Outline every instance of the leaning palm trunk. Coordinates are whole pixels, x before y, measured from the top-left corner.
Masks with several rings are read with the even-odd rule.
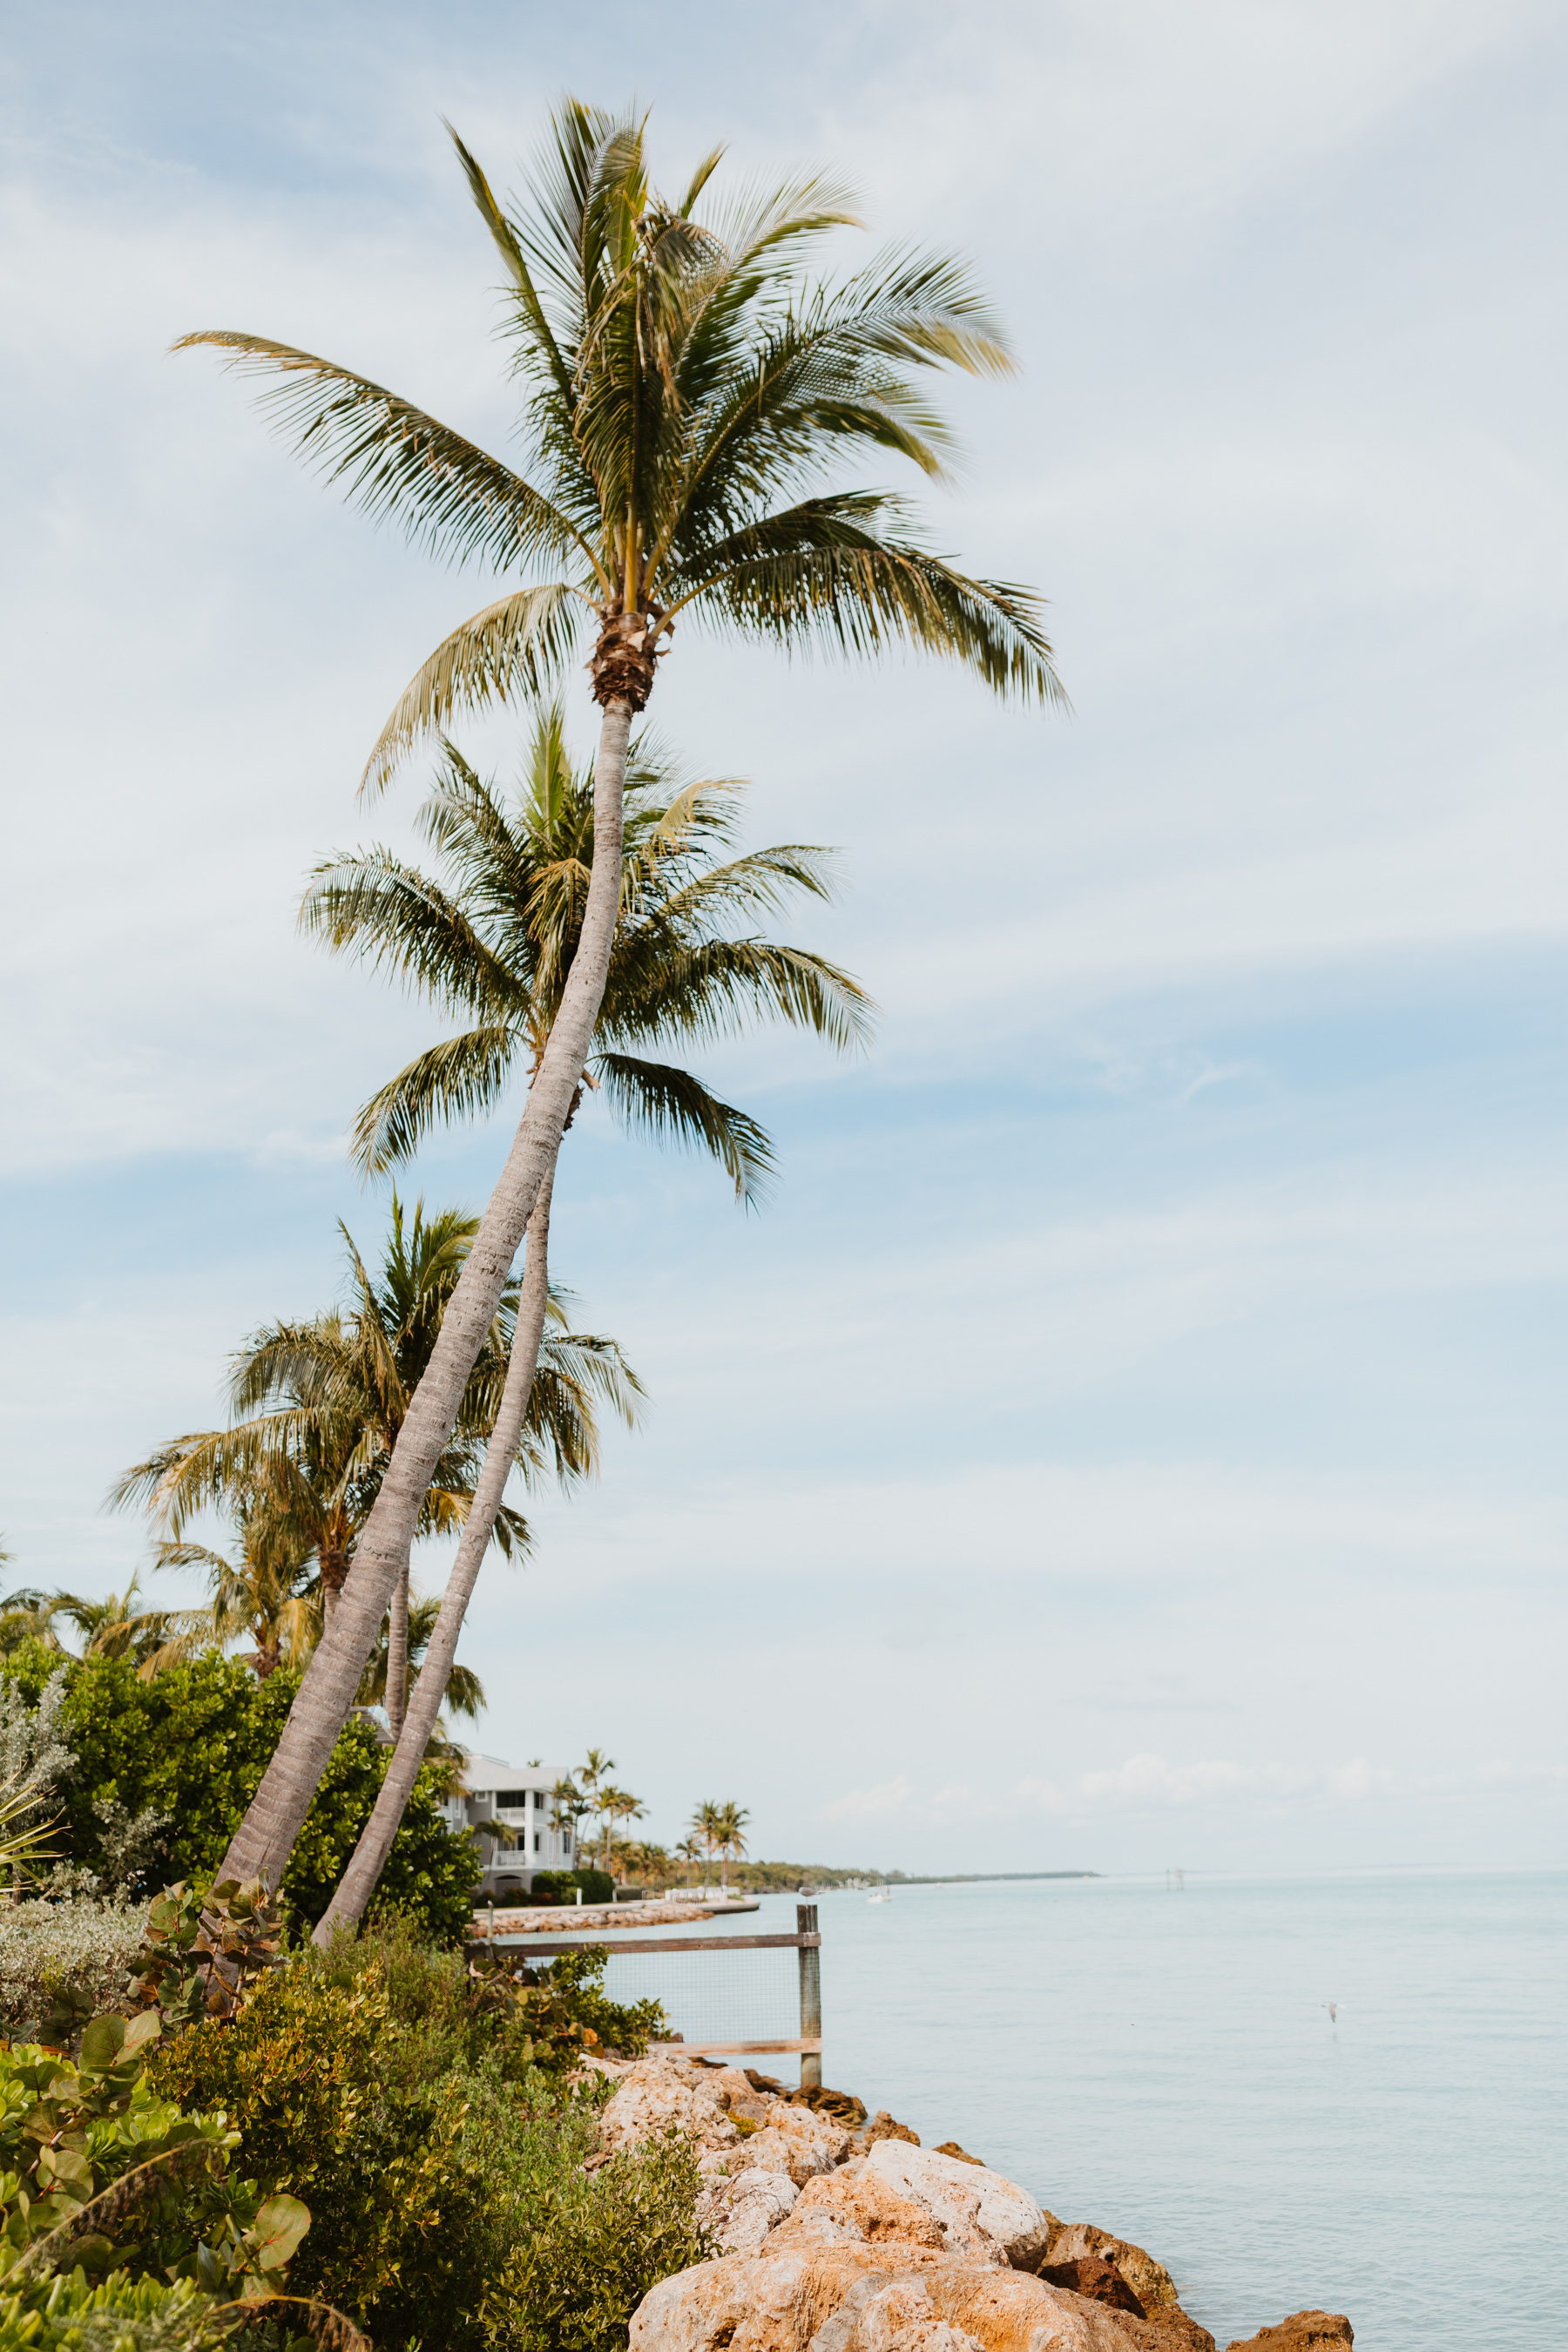
[[[500,1408],[435,1628],[402,1723],[397,1746],[375,1806],[313,1939],[320,1946],[356,1925],[380,1878],[422,1763],[445,1696],[468,1604],[474,1589],[516,1455],[538,1360],[548,1304],[548,1237],[552,1171],[545,1172],[527,1229],[527,1255],[509,1368]]]
[[[388,1611],[386,1676],[384,1704],[394,1740],[401,1736],[405,1715],[408,1692],[408,1647],[409,1570],[405,1568],[395,1580]]]
[[[556,1018],[507,1160],[444,1317],[429,1365],[416,1390],[325,1637],[313,1654],[275,1753],[219,1869],[219,1877],[279,1880],[357,1692],[360,1678],[398,1579],[405,1572],[426,1489],[456,1423],[468,1376],[484,1342],[543,1180],[552,1171],[567,1115],[588,1056],[608,968],[619,901],[625,780],[630,725],[652,682],[647,624],[627,615],[607,623],[595,666],[603,714],[595,783],[595,850],[581,934]]]

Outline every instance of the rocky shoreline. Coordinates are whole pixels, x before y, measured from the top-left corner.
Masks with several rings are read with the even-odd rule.
[[[617,2084],[603,2112],[600,2163],[617,2151],[678,2131],[690,2142],[706,2181],[697,2210],[720,2252],[652,2287],[630,2321],[630,2352],[1219,2352],[1213,2336],[1183,2310],[1169,2271],[1144,2250],[1093,2224],[1063,2222],[1022,2189],[952,2142],[926,2150],[911,2130],[842,2092],[794,2090],[752,2069],[665,2056],[590,2062]],[[1345,2315],[1302,2310],[1228,2346],[1225,2352],[1352,2352],[1353,2332]]]
[[[724,1902],[670,1902],[663,1899],[598,1906],[498,1906],[493,1914],[493,1933],[500,1936],[541,1933],[576,1933],[583,1930],[644,1928],[710,1919],[722,1919],[760,1909],[757,1901],[738,1898]],[[492,1932],[491,1916],[488,1907],[472,1915],[472,1940],[482,1947]]]

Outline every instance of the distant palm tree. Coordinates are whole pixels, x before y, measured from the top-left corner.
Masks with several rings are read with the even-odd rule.
[[[689,1866],[694,1866],[702,1861],[705,1851],[704,1842],[700,1835],[692,1832],[677,1845],[676,1854]]]
[[[629,1792],[610,1785],[599,1787],[595,1799],[595,1808],[604,1823],[601,1841],[601,1868],[609,1869],[616,1826],[618,1822],[643,1817],[646,1809],[642,1801]]]
[[[689,1826],[700,1842],[706,1857],[705,1884],[711,1884],[711,1858],[718,1850],[722,1829],[722,1808],[713,1801],[704,1801],[695,1809]]]
[[[130,1659],[146,1677],[179,1652],[169,1650],[188,1631],[186,1612],[141,1607],[140,1575],[133,1575],[124,1592],[94,1599],[62,1591],[22,1588],[0,1599],[0,1654],[15,1648],[22,1640],[36,1640],[62,1657],[90,1656]],[[61,1640],[58,1628],[62,1620],[81,1638],[79,1652]]]
[[[730,1858],[738,1859],[744,1854],[746,1846],[743,1830],[750,1818],[749,1812],[740,1808],[731,1801],[715,1809],[713,1833],[721,1860],[721,1892],[728,1893],[727,1867]]]
[[[850,485],[862,464],[896,458],[940,478],[950,438],[921,386],[929,369],[994,374],[1011,367],[996,325],[962,265],[898,248],[837,286],[811,272],[808,256],[853,220],[840,194],[815,175],[715,200],[716,149],[670,202],[649,181],[642,119],[564,102],[521,210],[507,213],[462,142],[458,155],[505,272],[525,472],[502,461],[363,374],[265,336],[210,329],[187,337],[272,380],[271,401],[300,447],[375,517],[392,516],[444,557],[484,559],[511,575],[505,593],[453,632],[421,667],[383,731],[367,772],[378,783],[419,735],[466,709],[553,681],[592,634],[591,686],[601,714],[595,772],[595,866],[572,972],[507,1165],[398,1441],[399,1475],[384,1485],[360,1542],[349,1604],[317,1653],[269,1767],[220,1867],[228,1875],[279,1879],[418,1529],[422,1499],[461,1412],[466,1383],[554,1158],[587,1059],[614,940],[629,737],[679,620],[743,642],[860,655],[914,648],[959,661],[995,691],[1047,699],[1060,693],[1035,596],[1012,585],[963,576],[931,549],[895,493]]]
[[[408,1219],[395,1193],[379,1276],[372,1276],[345,1227],[353,1303],[305,1321],[275,1323],[255,1335],[237,1360],[230,1393],[240,1418],[226,1430],[196,1432],[169,1442],[119,1479],[110,1497],[115,1506],[143,1503],[177,1544],[196,1515],[211,1506],[248,1507],[265,1486],[276,1517],[315,1559],[328,1623],[391,1457],[410,1397],[428,1360],[479,1221],[450,1209],[427,1218],[420,1202]],[[528,1476],[549,1467],[564,1481],[586,1475],[597,1460],[596,1402],[606,1402],[631,1422],[641,1388],[612,1339],[564,1331],[566,1294],[556,1293],[515,1459]],[[518,1296],[510,1287],[469,1376],[458,1423],[421,1507],[421,1528],[428,1535],[460,1529],[504,1387]],[[391,1664],[386,1709],[396,1731],[407,1699],[407,1584],[400,1579],[385,1622]],[[522,1516],[504,1505],[494,1517],[495,1540],[509,1557],[529,1540]]]

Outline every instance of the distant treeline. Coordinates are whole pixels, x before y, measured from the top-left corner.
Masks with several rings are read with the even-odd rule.
[[[729,1880],[731,1888],[751,1893],[791,1892],[805,1884],[822,1888],[878,1885],[978,1884],[1002,1880],[1091,1879],[1100,1874],[1090,1870],[921,1874],[868,1867],[838,1867],[779,1861],[744,1861],[730,1864]]]

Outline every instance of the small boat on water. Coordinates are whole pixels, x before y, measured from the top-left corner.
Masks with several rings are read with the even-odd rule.
[[[892,1898],[892,1890],[885,1887],[872,1893],[868,1898],[868,1903],[877,1904],[890,1902]]]

